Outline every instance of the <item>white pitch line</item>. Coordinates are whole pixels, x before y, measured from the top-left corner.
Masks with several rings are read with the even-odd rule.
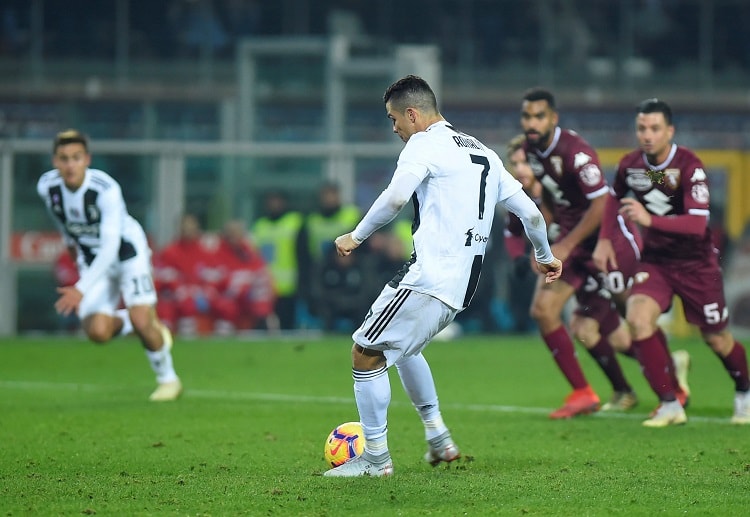
[[[312,396],[306,395],[233,391],[186,389],[183,395],[187,397],[214,400],[241,400],[298,403],[343,404],[354,404],[354,397]],[[125,386],[84,384],[80,383],[0,380],[0,389],[28,391],[52,391],[61,390],[94,392],[104,389],[123,390]],[[443,403],[440,408],[459,411],[534,414],[547,414],[553,410],[549,408],[482,404]],[[589,417],[596,418],[608,418],[641,420],[647,415],[631,412],[597,412]],[[725,418],[695,416],[690,415],[689,421],[719,424],[729,424],[729,416]],[[392,401],[391,405],[402,406],[411,406],[408,402]]]

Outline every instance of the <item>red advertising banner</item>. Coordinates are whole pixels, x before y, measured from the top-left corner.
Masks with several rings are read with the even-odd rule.
[[[30,263],[53,263],[57,258],[65,249],[65,245],[59,234],[55,232],[40,232],[30,231],[28,232],[19,232],[11,235],[10,254],[10,258],[15,261]]]

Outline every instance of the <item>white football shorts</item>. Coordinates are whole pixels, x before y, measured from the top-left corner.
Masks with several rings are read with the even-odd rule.
[[[372,305],[362,325],[353,333],[352,337],[355,343],[365,348],[382,351],[386,358],[388,368],[402,357],[415,355],[421,352],[437,333],[451,323],[459,311],[451,307],[434,297],[404,288],[395,289],[386,285]]]
[[[139,250],[135,257],[112,265],[104,277],[83,294],[83,298],[79,306],[78,315],[80,319],[95,313],[114,315],[122,300],[127,308],[138,305],[155,305],[157,301],[157,295],[154,286],[150,258],[151,254],[149,248],[145,250]]]

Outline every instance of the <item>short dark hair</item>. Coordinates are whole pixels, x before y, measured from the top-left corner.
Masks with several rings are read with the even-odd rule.
[[[89,146],[88,137],[80,131],[73,129],[67,129],[56,134],[53,143],[53,154],[57,152],[58,147],[70,144],[78,143],[83,145],[84,149],[88,154]]]
[[[550,108],[556,109],[555,98],[551,91],[540,87],[535,87],[529,89],[524,93],[523,100],[531,102],[543,100],[547,102]]]
[[[392,108],[400,112],[404,112],[409,107],[413,107],[426,112],[437,111],[437,101],[433,91],[425,80],[420,77],[413,75],[407,75],[394,83],[386,89],[383,98],[384,103],[391,103]]]
[[[667,124],[672,126],[672,111],[669,105],[665,102],[657,98],[652,98],[642,101],[637,107],[637,114],[662,113]]]

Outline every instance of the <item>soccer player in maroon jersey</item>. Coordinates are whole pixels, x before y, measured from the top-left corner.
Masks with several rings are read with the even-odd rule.
[[[659,408],[643,424],[649,427],[663,427],[688,421],[685,412],[666,373],[669,360],[665,337],[657,325],[657,318],[670,307],[674,295],[679,296],[683,304],[686,320],[698,326],[705,341],[719,358],[735,384],[734,414],[731,421],[737,424],[750,424],[750,383],[745,349],[728,331],[728,315],[723,288],[723,277],[709,227],[709,197],[708,176],[701,161],[691,150],[673,143],[672,111],[668,104],[658,99],[647,99],[639,105],[636,118],[636,132],[639,148],[623,157],[619,163],[613,187],[615,195],[607,204],[594,259],[599,269],[617,268],[619,257],[611,244],[611,221],[619,214],[640,225],[644,232],[643,256],[627,304],[627,320],[631,328],[634,348],[648,382],[660,400]],[[631,191],[636,198],[624,198]]]
[[[634,406],[637,400],[616,359],[613,344],[619,350],[630,349],[630,335],[610,300],[600,295],[598,286],[590,287],[591,278],[599,280],[600,275],[591,258],[606,200],[611,194],[595,151],[586,141],[573,131],[559,128],[553,93],[535,87],[524,94],[521,115],[521,123],[526,139],[524,149],[535,176],[544,188],[544,198],[550,200],[554,221],[561,229],[552,246],[555,254],[564,264],[561,281],[546,285],[540,277],[537,283],[530,313],[538,324],[541,335],[557,364],[573,389],[562,407],[550,414],[552,419],[567,418],[599,410],[600,399],[589,384],[577,359],[574,343],[563,323],[562,314],[565,304],[575,293],[579,306],[571,321],[571,329],[609,378],[615,392],[607,409],[627,409]],[[620,260],[620,269],[608,271],[603,283],[624,304],[625,292],[640,255],[639,240],[635,225],[621,222],[612,232]]]

